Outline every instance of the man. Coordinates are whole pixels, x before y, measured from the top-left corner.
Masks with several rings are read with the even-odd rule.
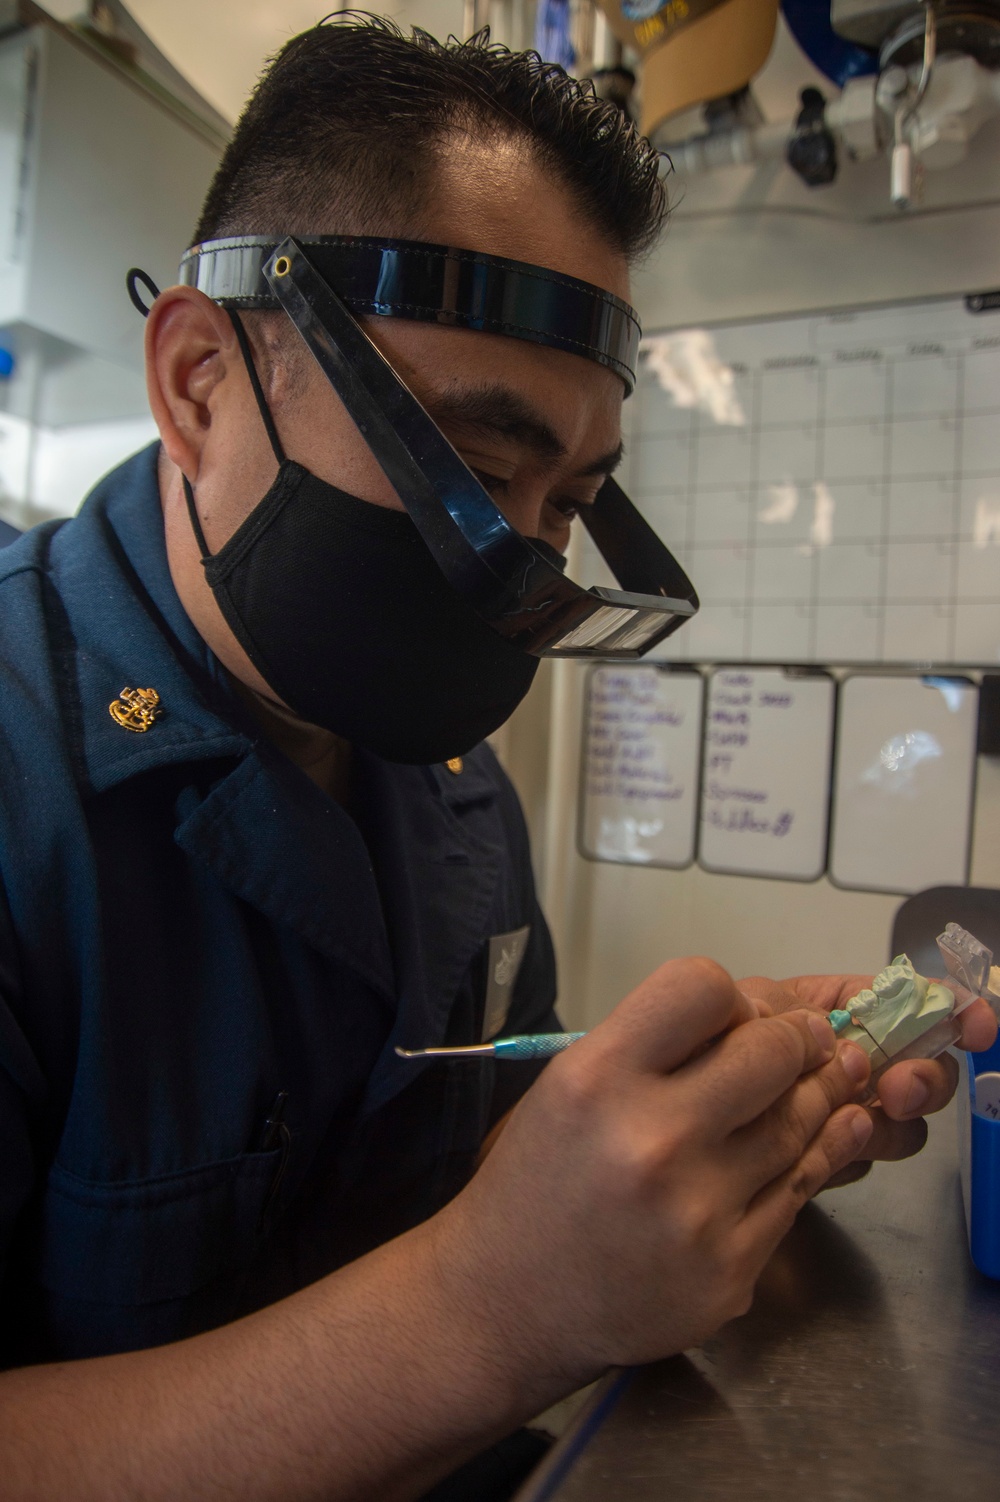
[[[946,1063],[904,1065],[886,1079],[877,1111],[851,1104],[869,1069],[859,1050],[838,1046],[822,1012],[854,990],[853,978],[736,985],[707,960],[669,962],[527,1089],[515,1066],[406,1063],[394,1048],[482,1038],[492,940],[517,938],[521,965],[500,1003],[505,1031],[551,1030],[554,975],[515,798],[489,753],[468,743],[506,715],[530,682],[530,662],[445,588],[384,470],[283,311],[231,311],[189,283],[157,296],[147,326],[149,393],[163,443],[110,475],[71,524],[36,531],[6,553],[0,578],[5,786],[0,841],[0,1120],[5,1148],[0,1203],[4,1256],[0,1445],[7,1498],[414,1498],[606,1366],[674,1353],[746,1308],[759,1270],[807,1197],[872,1157],[912,1152],[955,1083]],[[457,247],[523,264],[515,273],[628,303],[628,261],[650,243],[664,214],[654,155],[612,109],[531,58],[402,36],[385,22],[318,26],[288,44],[256,91],[214,183],[196,237],[351,235]],[[473,329],[410,316],[368,316],[366,330],[518,530],[552,556],[617,460],[623,378],[610,353],[527,338],[523,323]],[[989,1043],[993,1018],[978,1006],[967,1013],[966,1044]]]

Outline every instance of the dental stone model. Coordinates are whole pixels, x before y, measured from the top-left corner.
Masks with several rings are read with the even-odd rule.
[[[958,1042],[962,1032],[961,1014],[980,997],[986,1001],[1000,1022],[1000,967],[993,967],[993,953],[977,938],[952,921],[936,940],[947,979],[937,982],[917,974],[907,955],[900,955],[875,978],[870,989],[861,990],[844,1008],[832,1011],[828,1018],[836,1033],[863,1048],[871,1060],[872,1072],[864,1099],[876,1099],[878,1078],[891,1063],[903,1058],[935,1058],[946,1048]]]
[[[871,989],[864,989],[848,1002],[845,1009],[831,1014],[830,1021],[840,1036],[858,1045],[870,1056],[873,1066],[892,1058],[954,1012],[956,1001],[955,993],[948,986],[919,975],[906,955],[900,955],[875,977]]]

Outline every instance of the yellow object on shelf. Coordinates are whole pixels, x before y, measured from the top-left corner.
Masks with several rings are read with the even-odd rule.
[[[615,36],[642,54],[642,132],[648,136],[670,117],[694,105],[728,95],[745,87],[765,63],[774,41],[780,0],[655,0],[597,0]]]

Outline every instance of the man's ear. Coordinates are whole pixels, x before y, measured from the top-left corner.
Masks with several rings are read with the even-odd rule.
[[[160,293],[148,315],[145,333],[145,362],[148,398],[167,456],[194,483],[197,478],[202,452],[225,379],[239,360],[238,346],[229,315],[203,293],[191,287],[175,286]]]

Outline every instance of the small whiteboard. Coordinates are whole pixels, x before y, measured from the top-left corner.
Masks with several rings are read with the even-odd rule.
[[[964,678],[856,675],[842,684],[830,866],[831,879],[840,886],[908,895],[935,885],[962,885],[968,881],[976,758],[978,687]]]
[[[578,833],[579,852],[589,859],[675,868],[688,866],[694,858],[704,682],[699,672],[648,666],[595,666],[588,675]]]
[[[708,871],[808,881],[819,879],[826,867],[830,779],[837,686],[828,674],[794,673],[784,669],[724,668],[713,673],[709,681],[701,799],[700,864]]]

